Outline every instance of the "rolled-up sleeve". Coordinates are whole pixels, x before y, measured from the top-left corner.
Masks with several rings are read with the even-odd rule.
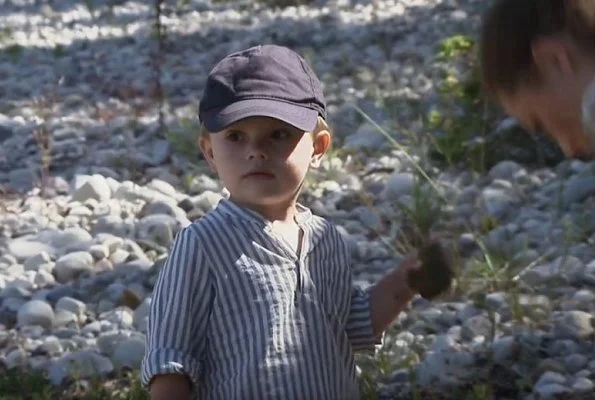
[[[374,351],[377,345],[381,345],[384,335],[384,333],[375,336],[372,323],[370,305],[370,294],[369,290],[354,286],[351,292],[351,302],[346,327],[347,335],[354,351]]]
[[[205,352],[208,322],[214,293],[208,266],[203,256],[199,239],[197,233],[192,230],[197,228],[192,225],[179,230],[169,255],[157,278],[153,291],[147,325],[146,348],[141,368],[141,382],[147,387],[156,375],[173,373],[185,375],[194,386],[198,385],[203,369],[202,359]]]

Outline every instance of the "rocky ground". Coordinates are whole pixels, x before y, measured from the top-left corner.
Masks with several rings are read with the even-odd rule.
[[[333,219],[353,245],[356,282],[367,286],[399,261],[414,227],[446,236],[460,257],[460,272],[453,292],[432,303],[418,297],[395,323],[375,357],[360,356],[362,389],[369,398],[540,399],[563,398],[595,399],[595,355],[593,312],[595,308],[595,200],[595,164],[562,159],[557,148],[541,138],[533,138],[477,100],[470,53],[484,1],[466,0],[319,1],[307,6],[279,9],[248,1],[166,1],[161,20],[166,30],[160,53],[153,23],[155,11],[150,1],[66,1],[0,0],[0,357],[5,370],[42,371],[54,387],[76,378],[111,377],[119,369],[137,370],[143,354],[145,323],[154,281],[177,231],[212,208],[224,192],[192,146],[198,97],[209,68],[226,53],[260,43],[279,43],[301,50],[324,81],[336,142],[322,169],[311,174],[303,201],[318,214]],[[158,72],[165,101],[160,122]]]

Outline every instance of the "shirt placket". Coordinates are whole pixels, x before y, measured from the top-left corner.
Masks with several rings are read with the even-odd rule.
[[[305,275],[306,271],[304,260],[308,250],[308,244],[309,242],[308,237],[309,233],[305,226],[300,224],[299,227],[301,231],[298,243],[297,252],[294,251],[284,238],[278,236],[278,234],[274,233],[272,229],[268,229],[269,234],[282,250],[285,254],[294,260],[294,263],[296,275],[296,287],[294,293],[294,305],[297,306],[300,298],[303,293],[305,285],[304,284],[307,278]]]
[[[304,289],[305,276],[306,270],[304,263],[305,254],[307,254],[307,243],[310,243],[307,239],[307,231],[304,227],[300,226],[301,233],[300,233],[296,257],[296,267],[297,281],[295,294],[294,299],[294,303],[297,307],[300,297],[303,293]]]

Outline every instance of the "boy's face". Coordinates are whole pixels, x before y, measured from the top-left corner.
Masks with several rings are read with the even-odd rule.
[[[566,156],[586,159],[595,157],[595,150],[591,138],[583,128],[581,117],[581,105],[586,86],[593,79],[595,72],[595,61],[590,57],[585,56],[579,53],[576,47],[570,45],[562,39],[548,39],[534,45],[533,54],[539,73],[540,79],[539,83],[523,85],[519,87],[514,95],[502,96],[502,101],[506,111],[517,118],[529,130],[537,133],[542,132],[551,136],[559,145]]]
[[[200,139],[201,150],[212,169],[219,177],[234,201],[258,210],[264,207],[290,207],[296,199],[309,166],[318,166],[321,158],[327,150],[330,142],[330,134],[326,131],[321,132],[315,137],[279,120],[266,117],[254,117],[242,120],[217,133],[213,133]]]

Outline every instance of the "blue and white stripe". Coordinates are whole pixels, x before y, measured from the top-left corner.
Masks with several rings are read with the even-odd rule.
[[[304,232],[303,247],[299,257],[286,242],[271,230],[272,223],[224,198],[214,210],[179,232],[166,262],[155,284],[148,323],[145,357],[142,366],[142,381],[146,386],[156,374],[179,373],[189,376],[200,400],[333,399],[357,399],[354,351],[373,349],[380,339],[374,336],[371,323],[368,292],[353,287],[348,247],[336,228],[304,207],[299,208],[298,221]]]

